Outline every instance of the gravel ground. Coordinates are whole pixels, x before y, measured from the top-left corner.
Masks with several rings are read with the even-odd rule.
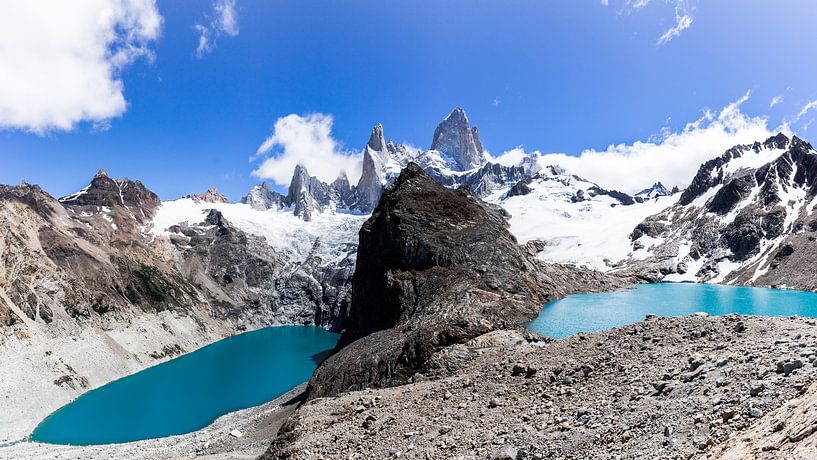
[[[817,385],[811,387],[817,373],[817,328],[813,319],[728,316],[716,317],[652,318],[630,326],[551,342],[531,341],[529,332],[499,331],[476,338],[467,344],[446,349],[435,357],[449,373],[441,376],[416,376],[417,383],[388,389],[362,391],[311,401],[295,411],[266,457],[307,459],[338,458],[585,459],[591,458],[618,459],[757,458],[817,458],[811,433],[817,430],[816,414],[803,414],[817,399]],[[781,433],[773,439],[765,439],[771,433]]]

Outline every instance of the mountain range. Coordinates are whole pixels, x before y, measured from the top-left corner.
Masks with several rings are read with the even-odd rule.
[[[635,195],[609,189],[531,154],[514,166],[493,162],[462,108],[456,108],[436,127],[428,151],[386,140],[383,125],[375,125],[363,150],[363,173],[355,185],[343,174],[329,184],[311,175],[303,166],[296,167],[286,194],[276,192],[265,182],[254,187],[237,203],[231,203],[215,190],[165,202],[138,180],[111,178],[102,170],[80,191],[57,200],[37,185],[0,186],[0,334],[8,350],[0,359],[4,369],[15,369],[7,395],[17,399],[13,409],[0,414],[0,441],[19,438],[56,407],[86,390],[236,332],[276,324],[310,324],[341,331],[347,329],[361,227],[403,170],[412,164],[440,185],[472,196],[507,222],[511,235],[530,258],[556,265],[560,274],[584,268],[649,281],[694,281],[817,289],[814,261],[817,219],[813,212],[817,190],[817,153],[808,142],[781,134],[713,154],[683,190],[669,189],[657,181]]]

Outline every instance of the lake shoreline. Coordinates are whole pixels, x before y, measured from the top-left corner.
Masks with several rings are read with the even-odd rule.
[[[4,410],[0,412],[0,446],[26,441],[36,427],[54,412],[85,394],[115,381],[196,351],[223,339],[268,327],[287,326],[283,324],[249,324],[240,329],[235,326],[204,315],[188,316],[165,311],[126,318],[127,322],[119,321],[114,328],[101,326],[85,327],[65,321],[54,322],[51,329],[42,329],[33,334],[10,333],[0,337],[0,370],[6,378],[0,379],[0,401]],[[182,355],[157,355],[166,347],[180,346]]]
[[[225,414],[203,429],[185,434],[120,444],[112,444],[88,446],[70,446],[23,441],[10,445],[0,447],[0,459],[30,460],[68,458],[125,460],[130,459],[178,458],[194,456],[198,458],[215,459],[226,458],[255,458],[263,453],[268,446],[269,440],[275,437],[280,427],[299,404],[300,398],[306,387],[306,383],[302,383],[274,400],[261,405]],[[236,437],[230,433],[236,430],[240,431],[242,436]]]

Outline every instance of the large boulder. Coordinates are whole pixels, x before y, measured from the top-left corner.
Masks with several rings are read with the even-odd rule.
[[[319,367],[309,385],[309,397],[328,396],[355,389],[396,385],[409,382],[415,374],[432,371],[431,357],[442,348],[465,341],[495,329],[513,328],[534,319],[545,301],[577,291],[610,288],[615,279],[596,273],[563,266],[541,264],[516,243],[501,212],[484,204],[467,189],[447,189],[436,182],[412,162],[384,193],[371,217],[361,228],[357,262],[353,282],[352,301],[345,331],[334,354]]]

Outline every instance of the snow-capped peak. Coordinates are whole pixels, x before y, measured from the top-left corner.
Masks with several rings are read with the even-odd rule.
[[[635,197],[645,199],[652,199],[659,196],[668,196],[672,194],[663,184],[659,181],[635,194]]]

